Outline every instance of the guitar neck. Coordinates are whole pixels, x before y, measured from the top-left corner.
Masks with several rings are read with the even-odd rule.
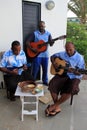
[[[57,38],[52,39],[53,42],[56,42],[54,41],[61,39],[59,37]]]
[[[71,74],[72,73],[77,72],[81,74],[87,74],[87,70],[85,69],[73,68],[71,68],[72,70]],[[67,72],[69,68],[69,66],[63,67],[65,66],[59,66],[56,70],[57,73],[60,69],[63,69]]]
[[[12,66],[14,67],[7,67],[7,69],[12,71],[12,70],[16,69],[20,69],[24,67],[22,66],[18,67]]]
[[[74,69],[74,71],[76,71],[80,73],[81,74],[87,74],[87,70],[85,69]]]
[[[24,67],[24,65],[17,67],[15,66],[11,67],[7,67],[7,69],[11,70],[16,69],[20,69]],[[29,67],[32,65],[29,63],[27,63],[26,66]]]
[[[51,43],[49,42],[54,42],[60,38],[56,38],[54,39],[53,39],[50,41],[44,43],[44,45]]]
[[[53,39],[50,41],[45,42],[41,45],[39,46],[43,46],[49,44],[50,42],[54,42],[60,38],[56,38],[54,39]]]
[[[61,40],[66,38],[66,35],[64,35],[53,39],[50,41],[44,43],[44,45],[45,45],[51,42],[54,42],[60,39]]]
[[[66,38],[66,35],[64,35],[53,39],[50,41],[44,42],[44,43],[39,45],[40,48],[43,46],[48,44],[52,42],[56,42],[55,41],[60,39],[61,40]]]

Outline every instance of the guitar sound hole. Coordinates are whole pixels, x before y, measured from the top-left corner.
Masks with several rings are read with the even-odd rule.
[[[62,69],[63,68],[61,64],[60,66],[59,64],[58,69]]]
[[[59,70],[62,69],[62,66],[60,65],[56,68],[56,72],[57,72],[61,71]]]
[[[40,45],[38,45],[39,50],[42,46],[41,43]]]
[[[56,72],[59,72],[61,70],[58,68],[56,68]]]

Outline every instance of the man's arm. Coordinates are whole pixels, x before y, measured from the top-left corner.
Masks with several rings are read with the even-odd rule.
[[[52,36],[50,34],[49,37],[48,41],[51,47],[52,45],[53,47],[54,41],[52,41]]]
[[[0,67],[0,71],[1,71],[8,74],[13,75],[18,75],[18,69],[16,69],[10,70],[4,67]]]

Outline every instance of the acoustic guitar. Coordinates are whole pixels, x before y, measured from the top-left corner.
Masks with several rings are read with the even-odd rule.
[[[52,65],[54,64],[51,64],[50,71],[51,74],[54,75],[59,74],[57,75],[62,75],[63,73],[68,71],[69,67],[73,70],[72,71],[72,72],[76,72],[75,71],[80,73],[81,74],[87,74],[87,70],[86,69],[72,68],[71,68],[67,62],[66,61],[59,58],[56,58],[54,62],[56,63],[58,67],[55,69],[56,68]]]
[[[66,38],[66,35],[62,35],[62,36],[56,38],[51,40],[52,41],[45,42],[42,40],[41,40],[37,42],[31,42],[29,47],[26,48],[27,52],[27,55],[32,58],[36,57],[36,56],[42,52],[46,51],[47,47],[47,43],[48,44],[51,42],[53,42],[57,40],[61,40]],[[35,50],[35,51],[34,52],[34,50]]]

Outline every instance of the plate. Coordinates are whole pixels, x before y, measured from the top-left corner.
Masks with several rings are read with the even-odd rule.
[[[32,94],[35,94],[41,92],[43,90],[43,86],[42,85],[38,85],[40,86],[35,87],[32,92]]]

